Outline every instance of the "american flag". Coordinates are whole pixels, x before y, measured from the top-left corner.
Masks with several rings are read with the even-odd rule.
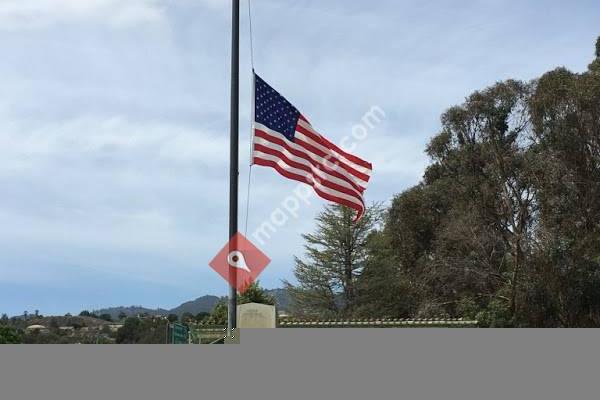
[[[322,198],[351,208],[357,211],[356,220],[361,218],[365,210],[363,195],[371,175],[372,167],[370,163],[344,151],[316,131],[305,117],[287,100],[255,73],[255,95],[253,157],[254,164],[273,168],[284,177],[311,185],[316,193]]]

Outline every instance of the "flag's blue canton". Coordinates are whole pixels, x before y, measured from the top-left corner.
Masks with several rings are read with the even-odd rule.
[[[294,141],[295,132],[300,113],[294,106],[263,80],[255,73],[255,121],[269,128],[282,134],[290,141]]]

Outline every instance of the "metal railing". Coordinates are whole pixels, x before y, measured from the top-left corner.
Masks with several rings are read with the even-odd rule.
[[[460,318],[449,319],[437,318],[409,319],[350,319],[352,320],[339,319],[321,320],[287,318],[285,319],[280,319],[278,324],[280,328],[401,328],[416,327],[420,328],[427,327],[478,327],[478,321],[474,320],[467,320]]]
[[[409,319],[311,319],[286,318],[280,318],[278,322],[278,328],[435,328],[475,328],[479,325],[477,320],[471,320],[460,318],[431,318]],[[227,325],[200,324],[190,325],[190,343],[197,344],[223,344],[227,331]]]
[[[210,325],[199,324],[190,326],[190,331],[191,343],[196,344],[215,344],[222,343],[226,335],[227,331],[227,325]]]

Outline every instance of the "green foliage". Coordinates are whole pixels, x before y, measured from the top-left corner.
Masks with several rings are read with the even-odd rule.
[[[221,300],[214,306],[210,314],[208,321],[210,324],[217,325],[223,325],[227,324],[228,316],[228,305],[225,300]]]
[[[317,218],[317,227],[315,233],[304,235],[306,255],[305,259],[296,258],[295,275],[298,285],[284,282],[292,298],[296,312],[311,315],[328,316],[342,314],[349,315],[353,313],[357,303],[357,288],[358,280],[366,265],[368,256],[368,243],[370,235],[375,231],[381,219],[381,208],[377,205],[369,207],[360,221],[354,222],[354,211],[346,207],[331,204]]]
[[[252,283],[246,290],[245,292],[240,294],[237,299],[238,304],[257,303],[262,304],[275,305],[275,298],[267,294],[264,289],[260,287],[260,283],[258,281]]]
[[[317,218],[317,232],[306,236],[306,258],[296,260],[297,286],[288,285],[300,314],[327,316],[402,317],[462,317],[479,319],[482,326],[497,327],[600,327],[600,164],[600,38],[595,48],[598,58],[590,66],[589,71],[577,75],[561,67],[529,83],[509,80],[471,94],[462,105],[451,107],[442,116],[442,128],[426,148],[431,161],[420,184],[396,196],[385,214],[383,229],[354,226],[341,208],[329,208]],[[348,246],[354,229],[363,231],[358,246]]]
[[[85,322],[80,319],[73,318],[69,323],[69,326],[71,326],[76,330],[78,330],[86,326]]]
[[[188,324],[191,322],[195,322],[195,318],[193,314],[189,312],[186,312],[182,314],[181,318],[181,322],[184,324]]]
[[[10,326],[0,325],[0,344],[18,344],[22,343],[22,336],[15,328]]]
[[[100,314],[98,318],[105,321],[110,322],[112,322],[112,316],[110,314],[104,313],[106,314]]]
[[[58,330],[60,326],[56,318],[52,318],[50,321],[50,328],[53,330]]]
[[[210,313],[206,312],[201,312],[197,314],[195,318],[197,322],[201,322],[209,318],[210,317]]]
[[[177,322],[179,319],[178,315],[176,314],[169,314],[167,318],[170,323]]]
[[[125,321],[123,326],[119,329],[117,333],[116,342],[120,344],[126,344],[139,343],[141,339],[143,332],[143,324],[141,320],[137,318],[127,318]]]
[[[276,300],[271,296],[267,294],[258,281],[251,284],[244,293],[238,295],[237,300],[237,304],[256,303],[274,305]],[[228,321],[228,304],[226,299],[223,299],[217,302],[209,314],[203,313],[199,314],[196,318],[196,322],[202,322],[214,325],[226,325]]]
[[[98,316],[97,315],[86,310],[80,312],[79,316],[86,317],[98,318]]]
[[[104,336],[97,337],[96,344],[110,344],[114,343],[108,338]]]
[[[123,326],[117,332],[116,339],[116,343],[131,344],[162,344],[166,343],[166,331],[168,321],[164,319],[148,317],[144,318],[135,318],[131,317],[126,319]]]
[[[416,300],[407,274],[398,267],[398,261],[392,250],[390,237],[382,232],[374,232],[370,235],[367,245],[368,254],[363,272],[357,279],[357,292],[356,307],[354,311],[355,316],[363,318],[373,318],[377,317],[390,318],[403,318],[413,315],[415,308]]]
[[[81,343],[85,342],[82,338],[78,338],[79,340],[72,338],[66,337],[54,332],[49,333],[33,332],[28,332],[23,335],[23,339],[22,343],[27,344],[60,344]]]
[[[509,307],[507,302],[500,299],[493,299],[488,305],[486,309],[480,311],[475,315],[475,319],[479,322],[479,327],[500,328],[507,328],[514,327],[514,317]]]

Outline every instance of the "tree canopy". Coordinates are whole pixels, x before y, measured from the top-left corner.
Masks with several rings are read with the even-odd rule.
[[[368,249],[367,244],[371,236],[375,231],[381,215],[381,208],[375,205],[367,208],[362,219],[355,224],[354,213],[351,209],[338,205],[329,205],[317,218],[317,227],[314,233],[302,235],[306,242],[305,249],[306,254],[304,259],[296,257],[295,275],[297,286],[286,281],[286,286],[294,302],[296,312],[311,315],[350,315],[354,310],[357,299],[357,282],[368,261]]]
[[[420,183],[395,196],[383,215],[383,225],[380,229],[369,215],[357,225],[353,225],[342,207],[328,207],[317,219],[317,232],[305,235],[306,257],[296,260],[295,273],[298,285],[288,285],[299,314],[338,315],[357,315],[371,317],[475,317],[485,326],[600,326],[600,135],[600,38],[596,47],[597,58],[585,73],[574,73],[560,67],[530,82],[507,80],[470,95],[463,104],[449,108],[441,117],[441,130],[429,142],[426,151],[431,160]]]
[[[15,328],[10,326],[0,325],[0,344],[18,344],[22,343],[22,336]]]

